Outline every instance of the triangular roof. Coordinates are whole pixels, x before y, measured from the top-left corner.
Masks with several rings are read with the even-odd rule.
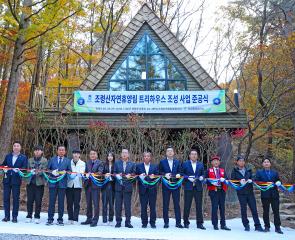
[[[150,8],[147,4],[143,4],[141,8],[120,35],[111,47],[94,67],[84,81],[80,84],[79,90],[94,90],[95,88],[103,78],[136,34],[145,23],[152,29],[165,44],[167,47],[199,84],[204,90],[216,90],[221,89],[217,84],[203,68],[199,63],[192,55],[175,36],[170,30]],[[237,112],[238,110],[228,97],[226,99],[226,106],[227,112]],[[62,112],[66,113],[72,111],[73,105],[73,97],[71,97],[64,107]]]

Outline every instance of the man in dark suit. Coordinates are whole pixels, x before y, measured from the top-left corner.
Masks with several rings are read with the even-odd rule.
[[[142,182],[143,179],[148,182],[153,181],[154,177],[159,174],[157,165],[151,163],[151,153],[149,152],[144,152],[143,157],[143,162],[138,164],[136,170],[136,174],[139,175],[140,180],[138,182],[139,193],[141,208],[141,212],[142,228],[146,228],[148,223],[148,218],[147,209],[149,204],[150,210],[150,224],[152,228],[156,228],[155,221],[156,223],[156,211],[157,189],[157,185],[152,186],[146,185],[145,186]]]
[[[94,184],[89,177],[91,173],[96,174],[101,174],[103,173],[104,165],[102,161],[98,160],[98,155],[97,151],[92,149],[89,153],[89,158],[90,158],[86,163],[86,171],[85,169],[87,179],[84,182],[86,198],[87,210],[86,214],[87,218],[86,221],[81,223],[83,225],[88,225],[88,224],[92,227],[98,226],[97,225],[97,224],[99,217],[99,204],[100,200],[101,188]]]
[[[183,212],[184,226],[185,228],[189,228],[189,217],[192,201],[194,197],[196,208],[197,224],[197,228],[204,230],[203,221],[202,205],[203,189],[202,182],[204,175],[204,168],[203,163],[198,161],[198,152],[192,148],[189,155],[189,160],[188,160],[182,164],[182,174],[189,177],[184,180],[184,214]]]
[[[164,228],[169,228],[169,208],[170,196],[172,195],[173,202],[176,221],[176,227],[179,228],[184,228],[181,224],[180,199],[180,188],[179,188],[172,190],[167,187],[163,184],[162,185],[163,207]],[[181,176],[181,164],[179,160],[175,159],[174,158],[174,151],[173,147],[168,147],[166,151],[166,158],[160,161],[159,167],[159,171],[161,175],[166,176],[164,177],[172,182],[176,182]]]
[[[129,160],[129,151],[126,149],[122,149],[121,156],[120,160],[115,161],[114,170],[114,174],[116,174],[115,193],[115,207],[116,223],[115,227],[121,227],[122,217],[122,205],[124,201],[125,216],[126,220],[125,221],[125,227],[130,228],[134,228],[131,224],[131,201],[133,188],[133,184],[131,181],[132,175],[136,174],[136,164]]]
[[[256,204],[256,201],[253,190],[252,177],[252,171],[251,169],[246,167],[244,157],[240,155],[240,156],[237,157],[236,164],[237,165],[232,171],[231,175],[231,179],[234,180],[240,181],[240,184],[245,186],[241,189],[236,191],[240,205],[242,222],[246,231],[250,231],[249,221],[247,217],[247,205],[248,205],[251,211],[252,215],[254,221],[255,231],[263,232],[258,215]]]
[[[12,217],[12,222],[16,224],[19,208],[20,188],[22,180],[18,172],[20,168],[21,169],[27,169],[28,161],[26,156],[20,153],[21,149],[21,144],[17,141],[13,143],[13,149],[12,153],[8,154],[1,165],[13,169],[7,170],[4,169],[3,186],[3,200],[5,216],[2,222],[6,222],[10,221],[10,196],[12,191],[13,202]]]
[[[280,234],[284,234],[283,233],[280,227],[281,225],[279,209],[279,204],[280,204],[278,188],[281,184],[278,173],[277,171],[271,169],[271,162],[269,157],[265,157],[262,164],[264,169],[256,171],[256,175],[255,179],[256,181],[265,182],[271,182],[275,183],[275,186],[271,188],[266,191],[261,191],[261,198],[263,209],[263,217],[265,228],[265,232],[269,232],[270,230],[269,209],[271,205],[274,217],[274,219],[275,231]]]
[[[47,225],[52,225],[54,220],[55,208],[56,199],[58,198],[58,214],[57,225],[63,226],[64,203],[68,177],[64,176],[61,180],[55,183],[48,183],[49,189],[49,197],[48,216],[48,220],[46,224]],[[56,178],[62,174],[66,174],[67,171],[71,171],[71,160],[65,157],[66,151],[66,150],[65,146],[61,145],[57,147],[57,156],[51,158],[48,163],[48,170],[51,171],[51,175]]]

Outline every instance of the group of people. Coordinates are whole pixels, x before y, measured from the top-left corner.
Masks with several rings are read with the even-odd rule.
[[[102,223],[113,222],[115,215],[116,229],[122,226],[122,208],[124,204],[125,216],[125,227],[132,228],[131,221],[131,211],[133,187],[134,182],[129,180],[135,176],[143,181],[138,181],[138,187],[141,210],[142,228],[147,228],[149,223],[151,228],[156,228],[157,209],[157,184],[146,184],[161,176],[173,184],[184,178],[182,184],[184,191],[183,224],[181,222],[180,195],[180,187],[171,188],[163,183],[162,188],[164,228],[169,228],[169,204],[172,197],[177,228],[189,228],[190,223],[189,218],[193,198],[196,206],[196,222],[197,228],[205,230],[202,204],[204,179],[212,179],[216,181],[206,181],[207,187],[211,201],[211,219],[214,230],[219,230],[218,219],[218,209],[220,213],[220,229],[230,231],[225,219],[225,200],[227,188],[226,180],[230,179],[240,183],[244,187],[236,191],[240,205],[242,221],[245,231],[250,231],[249,221],[247,217],[247,209],[249,205],[257,232],[270,232],[269,210],[271,205],[274,215],[275,232],[282,234],[279,210],[279,198],[278,187],[281,183],[277,172],[271,169],[271,162],[268,157],[263,160],[262,169],[257,171],[255,177],[250,169],[245,166],[245,159],[239,155],[236,160],[236,167],[232,170],[231,177],[227,177],[224,169],[220,167],[220,157],[216,155],[211,157],[211,167],[205,170],[203,164],[199,159],[198,151],[194,149],[190,150],[189,159],[182,163],[176,159],[173,147],[167,147],[166,152],[166,157],[157,164],[152,163],[152,155],[149,151],[143,153],[142,162],[137,164],[129,159],[129,149],[122,149],[120,159],[116,161],[114,153],[110,152],[105,161],[98,160],[98,151],[92,149],[89,153],[89,159],[85,162],[80,159],[80,150],[72,151],[72,159],[67,159],[65,146],[58,146],[57,155],[48,160],[43,155],[43,148],[39,146],[34,147],[34,156],[28,159],[25,155],[21,154],[21,146],[20,142],[14,142],[12,152],[6,156],[1,166],[4,173],[3,180],[3,196],[5,217],[1,221],[6,222],[10,221],[10,198],[12,193],[13,202],[12,215],[12,222],[16,223],[18,217],[20,190],[22,179],[19,169],[28,169],[32,175],[27,181],[27,215],[26,222],[33,222],[33,217],[36,224],[40,223],[40,215],[46,180],[42,172],[45,171],[57,179],[65,172],[70,176],[54,181],[48,181],[49,193],[48,216],[47,225],[53,225],[56,201],[58,206],[58,213],[57,224],[63,226],[64,202],[66,197],[69,224],[77,224],[79,220],[80,204],[82,191],[84,187],[86,198],[86,221],[80,223],[84,225],[97,226],[100,214],[100,198],[102,198]],[[258,216],[252,181],[267,182],[274,182],[274,186],[266,191],[261,191],[261,197],[263,208],[264,230],[262,227]],[[101,187],[91,180],[90,174],[95,174],[109,180]],[[34,217],[32,211],[35,203]],[[149,207],[150,216],[147,215]]]

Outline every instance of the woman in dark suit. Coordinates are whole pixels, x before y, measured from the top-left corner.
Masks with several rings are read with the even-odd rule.
[[[107,184],[103,186],[102,191],[103,214],[103,223],[111,222],[113,221],[114,213],[114,209],[115,189],[115,181],[114,176],[110,176],[110,180]],[[106,176],[110,175],[114,173],[114,167],[115,157],[114,153],[110,152],[109,152],[105,161],[104,166],[103,174],[106,174]]]

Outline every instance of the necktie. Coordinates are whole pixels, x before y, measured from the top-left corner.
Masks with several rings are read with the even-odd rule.
[[[123,161],[123,169],[124,173],[126,169],[126,163],[127,162]]]
[[[219,179],[220,179],[220,175],[219,168],[217,168],[215,169],[216,173],[216,178]]]
[[[62,160],[62,157],[59,157],[58,165],[59,164],[60,164]]]

